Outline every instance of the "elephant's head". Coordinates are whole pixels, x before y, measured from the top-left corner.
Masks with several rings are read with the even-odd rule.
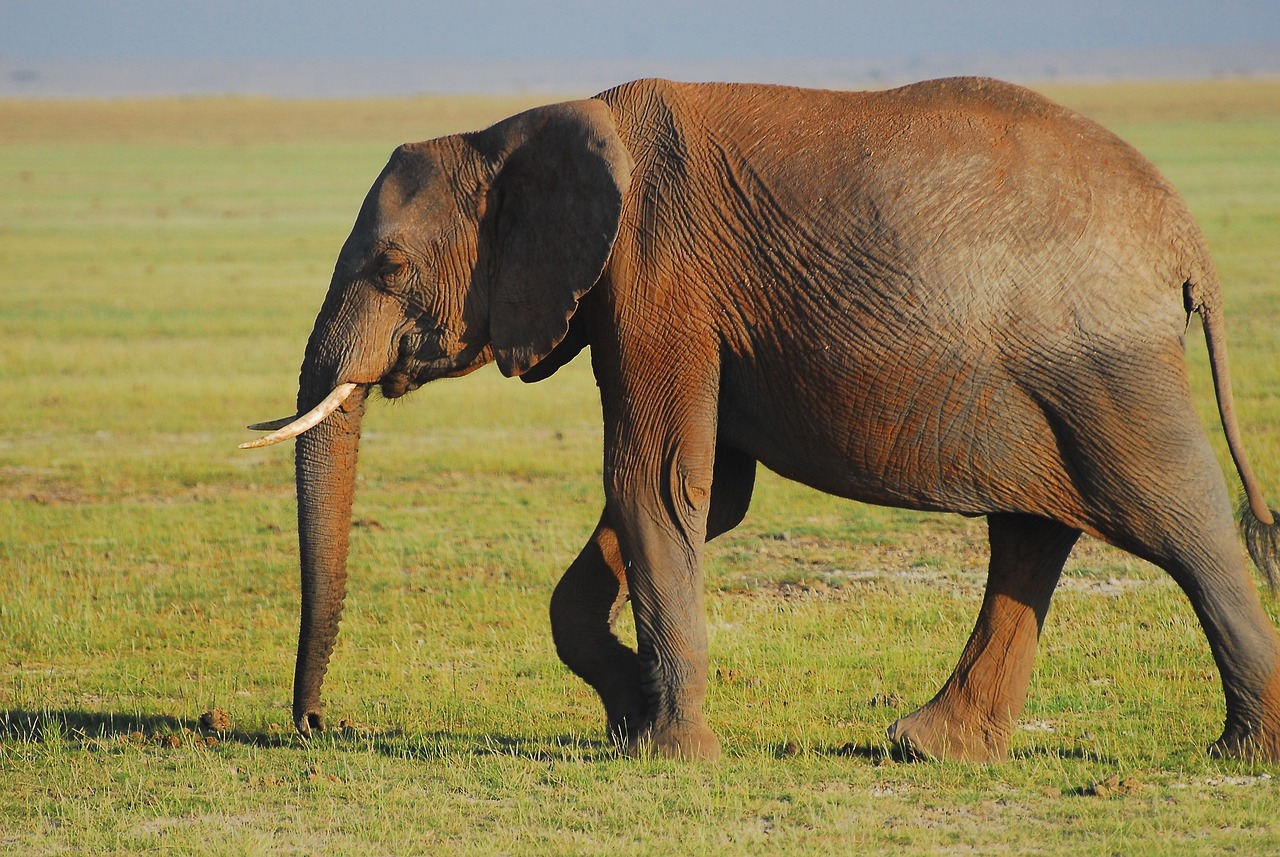
[[[479,132],[402,146],[397,149],[367,195],[350,235],[340,252],[332,282],[309,339],[301,369],[297,416],[250,427],[277,431],[243,447],[260,446],[295,437],[302,584],[302,613],[293,702],[294,722],[303,735],[323,726],[319,692],[336,636],[345,588],[347,545],[361,416],[367,391],[376,384],[391,399],[438,378],[465,374],[494,359],[507,376],[543,377],[554,369],[539,365],[565,338],[579,298],[600,278],[615,239],[632,163],[603,102],[587,100],[534,109]]]

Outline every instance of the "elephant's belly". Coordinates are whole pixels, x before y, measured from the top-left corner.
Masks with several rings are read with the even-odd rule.
[[[1055,459],[1052,436],[1042,414],[1016,386],[960,360],[950,366],[939,363],[922,372],[921,367],[879,366],[872,371],[812,372],[798,377],[772,378],[766,375],[731,380],[721,401],[720,432],[722,439],[781,475],[835,495],[876,504],[975,514],[1019,508],[1044,480],[1045,462]]]

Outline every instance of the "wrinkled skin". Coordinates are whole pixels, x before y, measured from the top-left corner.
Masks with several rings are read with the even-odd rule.
[[[1211,752],[1280,761],[1280,645],[1244,565],[1224,480],[1190,398],[1182,340],[1191,311],[1205,320],[1222,416],[1249,497],[1255,560],[1265,564],[1276,533],[1239,444],[1226,369],[1219,286],[1201,235],[1176,193],[1137,152],[1100,127],[1019,87],[962,78],[878,93],[836,93],[771,87],[636,81],[590,99],[535,109],[484,131],[400,147],[370,191],[340,258],[304,358],[297,405],[305,411],[342,382],[361,385],[338,411],[296,441],[304,600],[293,714],[303,734],[323,725],[319,696],[342,604],[357,442],[368,387],[390,398],[496,360],[504,375],[540,380],[588,346],[603,402],[605,505],[597,528],[554,592],[550,615],[560,657],[601,695],[612,736],[630,751],[713,758],[720,748],[702,713],[708,665],[702,579],[703,543],[739,523],[750,502],[756,464],[843,498],[907,508],[988,516],[992,554],[987,591],[974,630],[953,675],[928,705],[889,727],[892,739],[923,757],[1000,760],[1026,696],[1035,648],[1063,564],[1080,533],[1089,533],[1163,567],[1187,593],[1208,638],[1226,693],[1226,728]],[[638,651],[622,646],[611,627],[628,598],[634,610]]]

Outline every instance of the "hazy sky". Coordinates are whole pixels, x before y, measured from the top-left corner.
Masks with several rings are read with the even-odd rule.
[[[240,59],[541,60],[795,58],[1053,51],[1280,43],[1280,0],[813,0],[547,0],[541,3],[486,0],[366,0],[350,3],[333,0],[109,0],[0,0],[0,59]]]

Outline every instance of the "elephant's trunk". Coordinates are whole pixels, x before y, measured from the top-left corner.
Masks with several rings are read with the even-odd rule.
[[[325,727],[320,700],[321,687],[334,646],[345,595],[346,567],[359,438],[367,388],[361,385],[327,418],[297,437],[295,452],[301,570],[301,616],[293,698],[293,720],[301,735]],[[305,381],[299,397],[299,411],[320,400],[325,391],[311,394]]]

